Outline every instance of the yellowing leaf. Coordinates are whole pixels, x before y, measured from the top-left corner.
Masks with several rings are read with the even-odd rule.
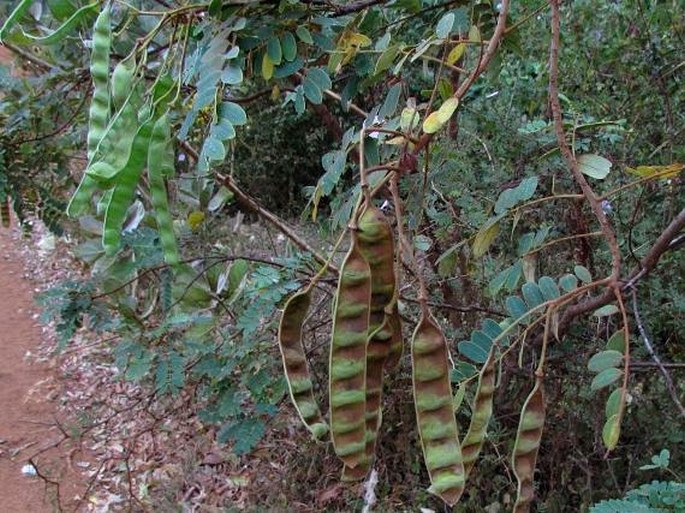
[[[472,249],[474,258],[479,258],[486,253],[490,246],[494,241],[499,232],[499,223],[501,217],[490,218],[480,229],[473,240]]]
[[[193,211],[188,214],[187,220],[189,227],[190,225],[191,230],[195,231],[204,222],[205,216],[204,212],[200,211]]]
[[[278,85],[274,85],[272,89],[271,95],[271,99],[274,101],[276,101],[280,98],[281,92],[280,87],[279,89]]]
[[[446,123],[451,117],[459,104],[458,100],[455,98],[448,98],[441,106],[438,110],[438,118],[442,123]]]
[[[655,175],[659,175],[659,178],[665,179],[673,177],[680,173],[685,168],[685,164],[675,163],[674,164],[657,166],[639,166],[635,168],[626,167],[626,171],[641,177],[650,177]]]
[[[606,422],[603,429],[602,436],[603,441],[608,450],[613,450],[617,445],[620,435],[620,418],[618,414],[614,414]]]
[[[424,121],[423,126],[423,131],[430,134],[438,132],[442,126],[443,126],[444,122],[440,121],[439,111],[435,111],[429,115]]]
[[[369,46],[372,42],[370,38],[363,34],[359,33],[350,33],[345,39],[348,46],[364,47]]]
[[[272,78],[274,69],[274,65],[266,52],[263,56],[261,69],[262,77],[267,81]]]
[[[411,132],[419,123],[419,119],[420,117],[416,109],[411,107],[405,107],[402,111],[400,119],[400,126],[403,131],[407,132],[407,131]]]
[[[453,65],[462,57],[465,52],[466,48],[466,44],[462,43],[459,43],[451,50],[447,57],[446,61],[448,65]]]

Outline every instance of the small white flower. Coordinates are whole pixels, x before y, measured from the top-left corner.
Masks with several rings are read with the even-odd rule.
[[[613,207],[611,203],[607,200],[606,199],[601,201],[601,207],[605,214],[609,214],[613,211]]]

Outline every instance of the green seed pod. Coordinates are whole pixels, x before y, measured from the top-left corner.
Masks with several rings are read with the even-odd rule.
[[[87,154],[89,162],[94,158],[96,150],[107,128],[110,108],[109,83],[109,59],[111,39],[110,18],[110,7],[108,3],[100,13],[95,22],[93,32],[90,71],[93,82],[93,94],[89,111],[89,128],[87,138]],[[96,181],[85,173],[66,210],[69,216],[78,216],[85,212],[97,187]]]
[[[431,480],[431,486],[428,491],[438,496],[451,506],[457,503],[463,492],[465,483],[465,476],[457,425],[452,406],[452,394],[449,371],[447,346],[445,338],[439,327],[425,308],[414,332],[411,345],[413,388],[417,421],[425,463]]]
[[[369,316],[369,306],[371,298],[371,275],[369,265],[360,252],[357,233],[353,231],[351,247],[341,266],[337,291],[334,302],[333,324],[329,371],[330,381],[330,425],[333,444],[336,453],[346,466],[353,468],[360,464],[366,457],[365,446],[366,362],[366,348],[368,336]]]
[[[151,134],[155,121],[149,120],[138,129],[129,160],[118,176],[117,182],[110,196],[105,213],[103,228],[103,246],[107,255],[114,255],[118,249],[122,227],[126,217],[127,210],[133,201],[139,180],[146,163]]]
[[[316,439],[321,439],[328,433],[328,427],[322,416],[318,405],[314,397],[312,384],[302,341],[302,331],[303,323],[311,302],[311,289],[294,294],[286,303],[279,326],[278,338],[285,374],[289,389],[291,399],[303,423]]]
[[[486,435],[488,424],[492,415],[496,376],[495,370],[496,370],[494,354],[494,347],[493,347],[480,373],[477,389],[472,408],[472,415],[468,431],[461,444],[463,457],[465,475],[468,476],[476,461],[482,449]]]
[[[169,211],[166,184],[164,177],[173,175],[175,157],[172,145],[169,122],[166,114],[158,119],[153,128],[148,151],[148,177],[152,204],[156,212],[156,218],[161,244],[164,251],[164,256],[167,263],[174,265],[179,262],[178,250],[173,228],[173,222]]]
[[[518,513],[525,513],[529,511],[534,497],[533,477],[545,419],[545,407],[543,383],[543,378],[538,375],[533,389],[524,403],[521,413],[517,436],[512,455],[512,466],[518,482],[517,497],[513,512]]]

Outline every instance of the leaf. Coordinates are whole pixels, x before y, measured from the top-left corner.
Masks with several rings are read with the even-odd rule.
[[[540,305],[545,302],[542,294],[537,284],[531,282],[525,283],[522,287],[522,293],[524,298],[530,309],[532,309]]]
[[[534,194],[538,184],[538,177],[530,177],[522,180],[518,186],[514,188],[504,190],[499,196],[494,208],[495,214],[500,214],[522,202],[526,201],[531,198]]]
[[[504,332],[498,323],[492,319],[487,318],[482,321],[481,327],[481,331],[487,336],[493,340],[499,336]]]
[[[611,393],[607,400],[605,407],[605,414],[607,419],[614,415],[618,414],[620,409],[621,403],[621,399],[623,395],[623,391],[620,387]]]
[[[449,12],[441,17],[436,26],[436,36],[441,39],[448,37],[451,31],[454,24],[455,18],[455,13]]]
[[[321,104],[323,100],[323,94],[317,83],[313,81],[308,74],[303,81],[303,91],[305,96],[311,103],[316,104]]]
[[[576,276],[571,274],[566,274],[559,279],[559,287],[566,292],[570,292],[574,290],[577,286],[578,280]]]
[[[281,44],[277,36],[272,36],[267,42],[267,54],[269,58],[274,65],[279,65],[282,60],[282,51]]]
[[[547,300],[554,300],[560,296],[560,291],[555,281],[551,277],[547,276],[542,276],[538,281],[538,285],[543,296]]]
[[[297,43],[294,35],[290,32],[285,32],[281,38],[281,45],[283,56],[286,61],[293,61],[297,56]]]
[[[606,387],[610,385],[622,377],[623,373],[621,370],[612,367],[605,370],[596,375],[591,384],[591,390],[596,391]]]
[[[391,87],[387,94],[386,98],[379,112],[379,117],[386,119],[390,118],[395,112],[397,108],[402,88],[401,83],[397,83]]]
[[[393,45],[382,52],[375,64],[374,75],[382,73],[389,69],[393,64],[395,59],[399,53],[401,47],[398,45]]]
[[[221,443],[225,443],[228,441],[234,441],[233,452],[237,455],[242,455],[251,452],[264,435],[266,428],[265,423],[261,420],[257,418],[246,418],[248,419],[239,420],[228,423],[221,427],[217,433],[217,440]]]
[[[596,179],[603,179],[607,177],[612,166],[611,162],[605,158],[595,154],[586,154],[579,156],[577,160],[580,171],[586,175]]]
[[[402,131],[406,132],[410,132],[414,130],[418,125],[420,121],[420,117],[417,110],[413,108],[409,107],[405,107],[402,111],[400,117],[400,126]]]
[[[224,160],[226,155],[226,151],[223,144],[220,140],[213,138],[207,138],[204,143],[202,153],[206,158],[213,160]]]
[[[576,265],[574,268],[574,273],[582,282],[587,283],[592,283],[592,277],[588,269],[581,265]]]
[[[459,43],[451,50],[446,59],[447,64],[453,65],[464,55],[466,48],[466,43]]]
[[[472,245],[472,249],[474,258],[479,258],[485,254],[499,233],[499,223],[501,219],[501,216],[497,216],[489,219],[479,230],[475,237]]]
[[[639,166],[635,168],[627,167],[625,168],[627,172],[641,177],[646,178],[658,175],[660,179],[666,179],[675,177],[685,168],[685,164],[678,163],[674,163],[669,165],[645,166]]]
[[[234,194],[230,190],[223,186],[221,186],[217,192],[210,200],[207,206],[207,210],[210,212],[215,212],[221,209],[227,202],[233,198]]]
[[[483,363],[488,359],[489,349],[487,350],[475,343],[469,340],[459,342],[458,347],[459,352],[465,357],[471,360],[476,363]]]
[[[423,132],[430,134],[438,132],[444,123],[440,121],[438,112],[434,111],[424,120],[423,125]]]
[[[453,411],[456,413],[459,409],[464,399],[466,391],[466,383],[461,383],[457,389],[454,395],[453,400]]]
[[[623,354],[625,351],[625,334],[623,329],[620,329],[614,333],[609,339],[606,346],[608,349],[617,351]]]
[[[261,73],[263,78],[267,81],[271,79],[273,75],[274,69],[274,64],[267,53],[264,53],[262,58]]]
[[[247,116],[243,108],[238,103],[224,101],[219,105],[219,118],[228,120],[232,125],[240,126],[247,123]]]
[[[620,417],[616,414],[608,418],[603,428],[602,435],[603,442],[605,446],[608,450],[612,450],[616,448],[620,437]]]
[[[236,85],[242,83],[243,79],[243,73],[242,69],[236,66],[232,66],[228,65],[223,71],[221,76],[221,80],[224,84],[231,85]]]
[[[593,355],[590,359],[587,366],[590,371],[595,373],[599,373],[607,369],[619,366],[623,359],[623,354],[614,350],[606,350]]]
[[[472,25],[469,30],[468,34],[468,38],[470,42],[475,42],[479,43],[482,42],[481,34],[479,29],[477,25]]]
[[[310,68],[307,73],[307,78],[314,82],[318,87],[319,89],[324,90],[332,88],[332,82],[330,78],[324,69],[320,68]]]
[[[601,307],[594,311],[592,315],[600,318],[610,316],[619,313],[619,308],[615,305],[606,305]]]
[[[446,100],[437,111],[439,121],[444,124],[449,120],[457,108],[459,104],[458,99],[451,97]]]
[[[508,296],[505,301],[505,307],[507,311],[514,320],[520,319],[525,323],[525,314],[529,311],[527,306],[521,298],[517,296]]]
[[[301,25],[296,28],[296,33],[299,39],[303,42],[307,44],[311,45],[315,44],[310,33],[308,29]]]

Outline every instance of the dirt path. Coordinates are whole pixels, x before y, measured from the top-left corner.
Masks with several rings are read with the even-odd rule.
[[[24,278],[24,271],[17,243],[8,229],[0,227],[0,511],[8,513],[39,513],[55,511],[56,487],[45,483],[41,478],[23,475],[22,468],[30,458],[60,439],[61,435],[55,424],[55,381],[51,372],[46,366],[34,362],[29,354],[36,354],[43,335],[35,317],[36,309],[32,299],[33,285]],[[68,446],[63,445],[56,449],[50,449],[34,457],[39,473],[60,482],[59,495],[65,511],[73,511],[75,507],[72,500],[77,491],[79,479],[70,471],[67,462]]]

